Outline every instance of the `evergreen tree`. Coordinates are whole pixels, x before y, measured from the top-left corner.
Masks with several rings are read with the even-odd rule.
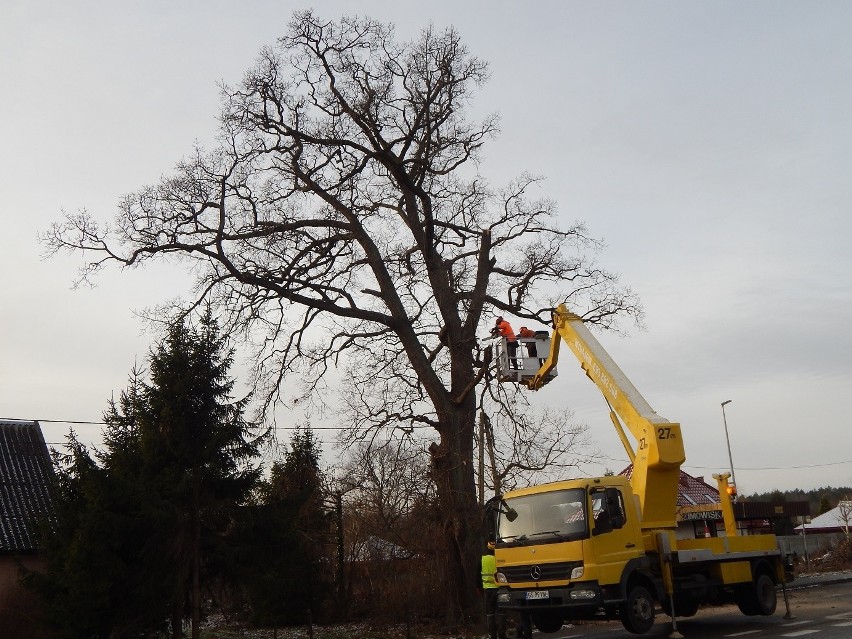
[[[230,402],[234,381],[227,376],[234,357],[208,308],[196,329],[183,322],[172,324],[165,339],[150,355],[151,383],[146,389],[142,422],[141,455],[150,483],[161,500],[156,515],[165,534],[163,556],[171,566],[171,587],[174,620],[182,614],[184,601],[190,601],[193,639],[199,636],[202,577],[212,578],[217,572],[215,557],[229,549],[224,539],[235,516],[235,507],[247,501],[261,473],[251,462],[257,453],[258,440],[249,438],[252,427],[243,417],[249,399]]]
[[[164,619],[171,617],[173,636],[178,638],[186,601],[190,602],[194,639],[199,636],[201,580],[217,577],[228,562],[237,507],[248,501],[261,473],[252,463],[260,440],[251,438],[252,426],[242,418],[249,398],[231,402],[234,383],[228,376],[233,354],[208,310],[194,327],[184,321],[173,324],[164,340],[149,354],[151,384],[144,384],[141,373],[134,368],[128,389],[105,411],[105,449],[94,457],[72,436],[69,440],[70,454],[58,459],[57,522],[45,536],[48,572],[30,576],[30,581],[46,598],[48,615],[65,637],[131,637],[160,628]]]
[[[46,573],[33,572],[26,574],[25,583],[39,593],[45,602],[45,620],[57,629],[57,636],[70,639],[81,636],[106,637],[112,622],[110,618],[111,605],[110,586],[99,577],[112,565],[106,546],[96,544],[93,534],[104,528],[103,513],[89,496],[100,483],[98,479],[99,470],[89,452],[72,431],[67,438],[69,452],[63,456],[54,452],[55,482],[53,491],[55,514],[55,520],[42,522],[40,547],[47,565]]]
[[[324,602],[324,597],[332,591],[333,577],[330,558],[331,518],[325,504],[324,476],[320,468],[321,447],[310,427],[295,430],[282,462],[273,463],[269,479],[260,490],[260,503],[255,511],[251,529],[245,533],[254,544],[263,546],[267,552],[253,555],[262,562],[248,562],[251,572],[249,588],[255,622],[265,624],[303,623],[307,610],[317,612]]]
[[[56,519],[43,529],[42,547],[47,561],[47,573],[31,573],[28,582],[43,595],[48,621],[56,628],[57,636],[70,638],[85,637],[133,637],[161,626],[170,605],[154,575],[160,550],[152,541],[156,527],[151,525],[147,506],[151,494],[142,483],[138,455],[138,432],[133,428],[141,382],[135,370],[128,390],[122,393],[118,404],[112,399],[104,416],[107,426],[104,432],[107,451],[91,454],[72,432],[68,439],[69,454],[55,456],[56,480],[55,501]]]

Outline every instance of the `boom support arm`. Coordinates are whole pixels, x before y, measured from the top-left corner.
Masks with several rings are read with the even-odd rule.
[[[633,464],[631,485],[640,502],[643,530],[675,527],[677,491],[681,465],[685,460],[680,424],[670,422],[655,412],[587,328],[581,318],[567,309],[564,303],[552,312],[554,332],[549,356],[533,379],[526,383],[531,390],[538,390],[550,370],[556,366],[561,342],[565,342],[577,358],[586,374],[598,387],[610,407],[612,421]],[[634,449],[622,427],[619,418],[630,432],[636,444]]]

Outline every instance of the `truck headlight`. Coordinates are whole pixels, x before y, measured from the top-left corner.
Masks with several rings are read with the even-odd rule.
[[[575,600],[586,600],[595,599],[597,593],[593,590],[585,589],[575,589],[570,592],[570,599]]]
[[[570,579],[574,580],[582,578],[584,574],[584,569],[583,565],[578,567],[575,567],[572,571],[570,575]]]
[[[497,583],[506,584],[508,583],[508,581],[504,574],[498,571],[495,575],[495,580]]]
[[[498,604],[499,603],[507,604],[511,602],[511,598],[510,593],[506,592],[500,592],[497,597]]]

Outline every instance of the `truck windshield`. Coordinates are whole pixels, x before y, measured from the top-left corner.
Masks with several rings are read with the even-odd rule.
[[[552,543],[586,537],[588,530],[585,504],[586,494],[583,488],[552,491],[517,497],[505,500],[507,504],[518,516],[511,522],[505,513],[501,513],[498,523],[497,542],[510,545]]]

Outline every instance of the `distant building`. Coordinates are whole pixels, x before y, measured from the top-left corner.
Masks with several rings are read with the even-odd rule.
[[[43,629],[35,621],[39,616],[38,598],[19,583],[19,568],[35,569],[43,567],[38,552],[36,532],[40,518],[52,513],[51,484],[53,473],[51,460],[39,424],[33,421],[16,421],[0,420],[0,630],[3,637],[45,637]]]
[[[725,532],[718,489],[706,483],[703,476],[694,477],[680,470],[676,519],[678,527],[676,535],[680,538],[694,538],[724,536]]]
[[[794,529],[797,534],[807,534],[842,533],[849,535],[852,528],[852,501],[840,501],[837,507],[812,519],[810,523],[803,524],[798,526]]]

